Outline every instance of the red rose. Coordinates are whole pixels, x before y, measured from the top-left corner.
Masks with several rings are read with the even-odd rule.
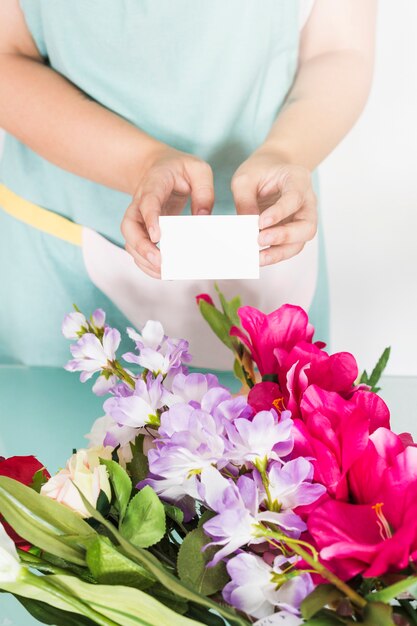
[[[9,477],[25,485],[30,486],[32,485],[34,477],[37,472],[41,471],[45,479],[49,479],[50,475],[41,463],[33,456],[17,456],[6,458],[0,456],[0,475]],[[0,520],[3,524],[6,531],[15,543],[17,547],[23,550],[28,550],[31,546],[13,530],[11,526],[5,522],[0,513]]]

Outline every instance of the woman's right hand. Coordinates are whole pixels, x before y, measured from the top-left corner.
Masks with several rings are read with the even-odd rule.
[[[126,242],[126,250],[131,254],[139,268],[153,278],[160,278],[161,255],[157,245],[160,239],[159,215],[180,215],[190,198],[192,215],[207,215],[211,213],[214,202],[213,174],[210,166],[197,157],[174,149],[159,143],[140,172],[140,180],[131,203],[127,209],[121,224],[121,230]]]

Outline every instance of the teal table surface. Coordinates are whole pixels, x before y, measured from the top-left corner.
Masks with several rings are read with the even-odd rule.
[[[42,368],[9,367],[3,366],[0,370],[0,455],[5,456],[34,454],[52,473],[64,465],[74,448],[84,447],[87,442],[83,435],[89,432],[92,422],[103,414],[102,407],[103,399],[96,397],[91,393],[91,383],[81,384],[77,375],[58,369]],[[417,377],[387,377],[382,380],[382,395],[391,409],[393,429],[397,432],[407,431],[417,436]],[[0,594],[0,626],[32,626],[39,623],[28,616],[15,599],[5,594]],[[233,379],[229,377],[222,380],[223,384],[230,384]]]

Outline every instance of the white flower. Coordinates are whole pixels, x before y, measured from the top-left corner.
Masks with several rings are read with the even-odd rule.
[[[117,451],[119,462],[124,468],[132,459],[132,452],[130,442],[133,442],[139,432],[137,429],[126,426],[119,426],[110,415],[106,415],[95,420],[91,429],[90,433],[84,436],[89,440],[89,448],[104,446],[110,446],[113,448],[119,447]]]
[[[22,567],[16,549],[15,545],[11,538],[7,534],[2,524],[0,522],[0,583],[12,583],[17,581],[20,575]]]
[[[149,320],[143,328],[141,333],[139,333],[132,328],[128,328],[127,332],[130,338],[137,343],[139,348],[150,348],[156,350],[162,343],[164,339],[164,330],[162,324],[158,321]]]
[[[84,315],[80,312],[74,311],[74,312],[67,314],[64,319],[62,325],[62,332],[64,336],[68,339],[79,339],[79,333],[87,330],[88,324]]]
[[[96,506],[100,491],[104,492],[109,500],[111,500],[111,489],[108,474],[104,465],[100,465],[100,458],[111,460],[112,448],[100,446],[88,449],[81,449],[68,460],[66,467],[48,480],[41,490],[41,494],[57,501],[80,514],[84,518],[90,517],[78,490],[78,488],[92,506]]]

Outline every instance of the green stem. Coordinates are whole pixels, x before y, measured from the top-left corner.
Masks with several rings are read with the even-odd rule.
[[[351,600],[353,604],[362,609],[367,605],[367,601],[353,590],[353,589],[339,578],[305,550],[296,540],[292,540],[284,535],[267,528],[262,528],[263,534],[266,538],[272,537],[283,543],[287,543],[291,547],[292,551],[302,558],[307,563],[319,574],[326,579],[337,588]]]
[[[134,379],[130,376],[118,361],[116,360],[111,363],[110,368],[113,373],[119,378],[125,382],[134,389],[135,387],[135,383]]]
[[[68,594],[65,590],[46,576],[37,576],[26,570],[22,575],[24,581],[32,586],[50,594],[54,598],[73,608],[75,612],[90,619],[99,626],[121,626],[120,624],[108,618],[91,608],[92,607],[81,600],[73,596]]]
[[[417,626],[417,615],[415,611],[412,606],[411,606],[409,601],[405,600],[399,600],[400,605],[404,610],[410,618],[413,624]]]
[[[37,556],[27,552],[19,549],[18,552],[20,558],[23,563],[28,565],[38,570],[39,571],[56,574],[57,575],[69,575],[68,570],[53,565],[44,560]]]
[[[267,475],[265,469],[260,471],[262,481],[266,494],[267,498],[268,508],[270,511],[274,510],[273,504],[273,500],[271,494],[268,476]]]

